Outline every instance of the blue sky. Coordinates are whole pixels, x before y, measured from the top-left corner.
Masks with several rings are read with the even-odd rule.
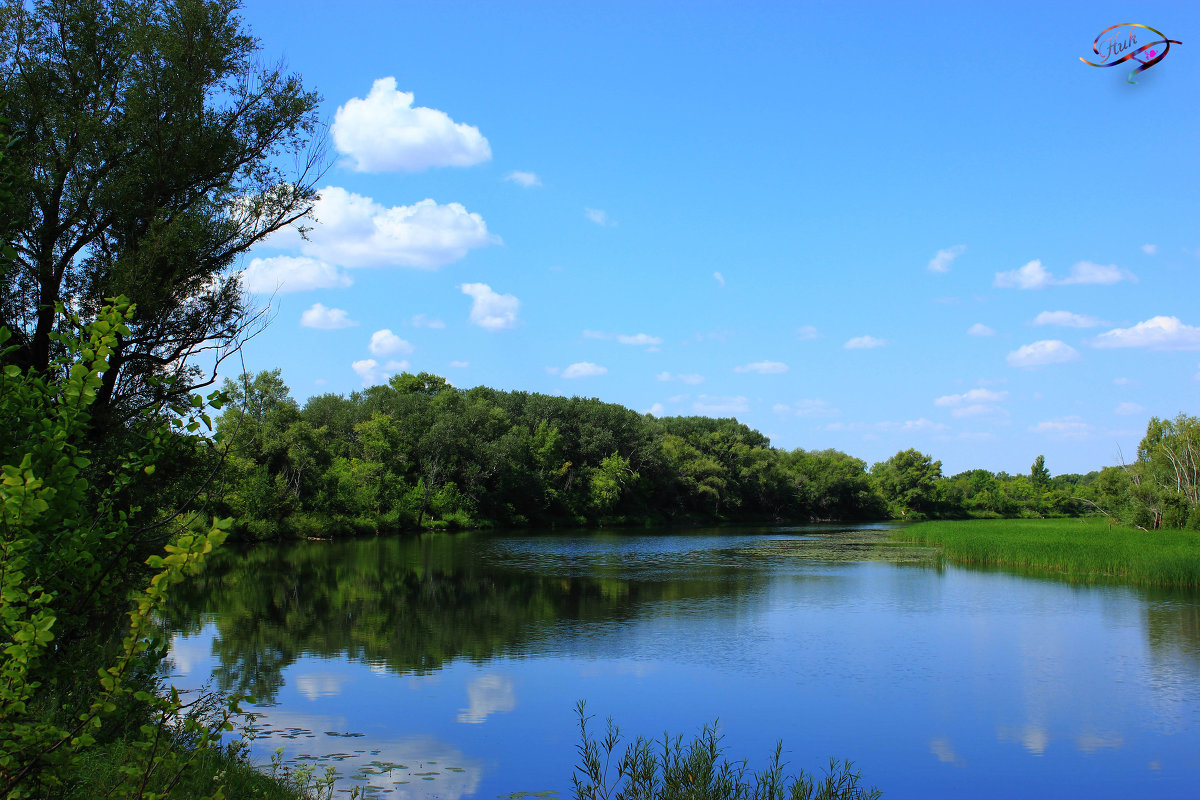
[[[786,448],[838,448],[872,463],[912,446],[941,459],[948,474],[973,467],[1024,473],[1040,452],[1053,473],[1087,471],[1133,457],[1148,417],[1200,412],[1200,134],[1200,8],[1184,3],[963,4],[497,3],[252,2],[242,11],[268,62],[281,58],[323,97],[330,163],[310,242],[279,234],[244,259],[245,283],[273,308],[274,322],[244,350],[248,370],[279,368],[298,401],[323,392],[348,393],[401,370],[435,372],[455,384],[595,397],[659,415],[735,416]],[[1102,70],[1081,64],[1100,30],[1123,21],[1148,24],[1183,42],[1131,86],[1126,65]]]

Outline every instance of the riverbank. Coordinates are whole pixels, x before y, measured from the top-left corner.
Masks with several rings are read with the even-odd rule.
[[[892,531],[891,539],[942,547],[944,556],[958,563],[1020,567],[1055,573],[1071,581],[1086,582],[1115,581],[1147,585],[1200,587],[1200,531],[1176,530],[1147,531],[1115,525],[1103,518],[1076,519],[1025,519],[922,522]]]

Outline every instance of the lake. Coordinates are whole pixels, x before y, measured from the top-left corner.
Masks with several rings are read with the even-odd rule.
[[[242,552],[226,550],[196,582],[178,587],[166,619],[173,632],[170,664],[177,686],[199,686],[211,677],[221,688],[249,690],[260,702],[254,761],[264,764],[281,744],[290,763],[333,763],[345,777],[340,787],[369,782],[379,798],[487,798],[552,791],[569,798],[579,732],[575,703],[585,699],[596,735],[610,715],[627,736],[693,735],[717,719],[728,755],[760,769],[780,739],[791,770],[820,770],[831,758],[852,759],[867,785],[882,788],[885,798],[1176,798],[1197,796],[1200,785],[1200,593],[1120,586],[1077,586],[1046,578],[942,565],[931,550],[886,545],[886,525],[518,534],[471,533],[261,546]]]

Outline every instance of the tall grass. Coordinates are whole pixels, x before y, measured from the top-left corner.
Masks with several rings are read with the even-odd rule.
[[[894,530],[891,538],[916,543],[941,546],[946,557],[958,563],[1022,567],[1057,574],[1070,580],[1084,582],[1116,581],[1137,584],[1188,587],[1200,587],[1200,531],[1174,530],[1147,531],[1115,525],[1102,518],[1076,519],[936,521],[919,523]]]
[[[828,772],[821,779],[801,771],[794,777],[784,777],[781,742],[766,769],[760,773],[748,772],[746,762],[730,762],[723,756],[715,724],[704,728],[697,738],[685,746],[681,735],[673,739],[666,735],[658,742],[640,737],[628,745],[622,755],[616,752],[622,737],[616,725],[609,718],[604,737],[599,740],[592,738],[587,729],[588,717],[582,701],[577,705],[581,738],[578,748],[580,762],[572,779],[576,800],[877,800],[881,795],[878,789],[860,787],[861,775],[851,770],[852,763],[831,760]]]

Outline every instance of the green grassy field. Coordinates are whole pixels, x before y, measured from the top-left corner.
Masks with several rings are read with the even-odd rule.
[[[1200,587],[1200,532],[1174,529],[1149,532],[1110,524],[1103,518],[1071,519],[936,521],[919,523],[892,531],[892,538],[903,541],[941,546],[945,557],[957,563],[1019,567],[1055,573],[1069,580],[1085,582],[1116,581],[1148,585]]]

